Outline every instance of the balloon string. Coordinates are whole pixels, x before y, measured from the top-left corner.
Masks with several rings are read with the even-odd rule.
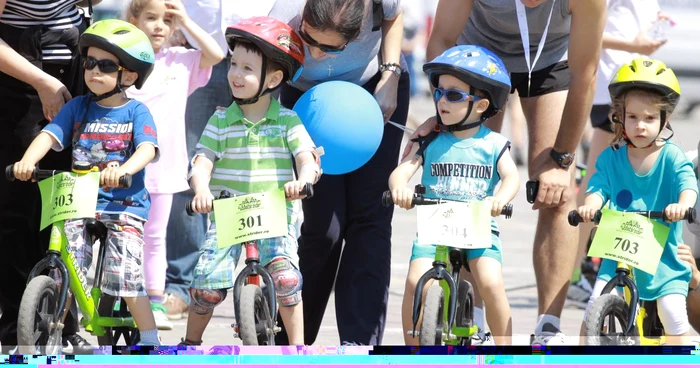
[[[388,123],[399,129],[403,130],[404,132],[408,132],[409,134],[413,134],[414,132],[415,131],[403,125],[401,125],[392,121],[388,121]]]

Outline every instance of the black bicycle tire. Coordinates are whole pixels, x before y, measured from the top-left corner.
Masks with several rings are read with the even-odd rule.
[[[598,297],[591,307],[584,323],[584,333],[586,345],[596,346],[601,345],[601,328],[606,319],[612,312],[619,321],[623,329],[626,328],[628,317],[628,306],[625,300],[620,296],[616,294],[606,294]],[[636,325],[632,332],[633,336],[629,336],[636,344],[638,339],[638,329]]]
[[[473,299],[473,286],[467,280],[459,280],[457,295],[456,318],[456,327],[470,327],[474,325],[474,322],[472,317],[473,313],[473,300],[468,299],[471,293]],[[471,336],[466,338],[460,338],[462,347],[471,345]],[[463,322],[463,319],[468,320],[466,326]]]
[[[444,293],[442,287],[435,281],[429,288],[425,299],[422,318],[420,327],[419,342],[420,346],[436,346],[443,345],[442,332],[444,305]]]
[[[22,298],[18,314],[17,327],[18,354],[35,355],[39,353],[43,355],[50,355],[61,354],[62,345],[61,338],[62,329],[53,329],[54,333],[46,337],[48,345],[44,345],[37,351],[33,341],[31,341],[36,333],[36,309],[45,294],[44,292],[48,290],[50,298],[48,303],[53,309],[48,314],[53,315],[60,312],[56,311],[58,304],[58,288],[54,279],[44,275],[40,275],[33,278],[26,287]],[[49,349],[48,341],[53,334],[56,341],[56,345]]]
[[[274,332],[272,332],[271,319],[270,313],[264,296],[262,290],[258,285],[248,284],[242,288],[239,301],[240,316],[237,316],[238,334],[244,345],[254,346],[259,345],[274,345]],[[258,333],[258,325],[263,323],[264,333]],[[262,319],[266,322],[258,321],[255,319]]]

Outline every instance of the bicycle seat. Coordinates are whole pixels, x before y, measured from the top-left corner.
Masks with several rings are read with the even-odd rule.
[[[104,223],[95,219],[88,219],[85,225],[87,232],[89,238],[93,240],[93,244],[95,239],[106,239],[107,235],[107,228]]]

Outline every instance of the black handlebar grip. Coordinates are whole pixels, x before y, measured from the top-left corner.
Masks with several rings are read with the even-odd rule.
[[[193,216],[195,214],[192,208],[191,202],[187,202],[185,205],[185,209],[186,213],[190,216]]]
[[[513,210],[513,206],[510,202],[503,207],[502,212],[501,214],[504,215],[506,219],[508,219],[512,217]]]
[[[578,226],[579,223],[583,221],[583,220],[579,213],[575,210],[572,211],[568,213],[568,223],[572,226]]]
[[[686,219],[688,222],[689,223],[695,223],[697,218],[697,214],[695,208],[689,208],[686,214]]]
[[[537,181],[528,181],[526,184],[526,197],[527,201],[531,204],[534,204],[536,200],[539,187],[539,182]]]
[[[121,188],[128,189],[132,184],[132,178],[131,174],[126,173],[126,174],[119,178],[119,184]]]
[[[389,207],[393,205],[393,200],[391,191],[385,191],[382,196],[382,205],[385,207]]]
[[[15,177],[13,167],[15,165],[8,165],[5,170],[5,176],[8,181],[14,181],[15,179]]]
[[[571,226],[578,226],[583,220],[582,216],[575,210],[572,210],[568,215],[568,221]],[[599,223],[602,216],[602,211],[598,210],[597,210],[594,215],[592,222],[597,223],[595,224]]]
[[[304,187],[300,192],[300,195],[304,195],[308,198],[312,198],[314,194],[314,192],[312,184],[307,182]]]

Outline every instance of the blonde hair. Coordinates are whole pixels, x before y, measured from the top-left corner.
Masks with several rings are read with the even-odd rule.
[[[630,89],[618,96],[612,98],[612,107],[609,120],[613,122],[614,137],[610,145],[615,145],[624,139],[624,126],[626,105],[628,98],[638,98],[643,100],[647,104],[655,107],[660,110],[665,110],[666,116],[660,131],[668,124],[668,119],[675,109],[675,105],[671,103],[668,97],[663,95],[656,91],[648,88],[639,87]]]
[[[126,20],[128,21],[131,17],[135,18],[139,17],[146,6],[152,1],[164,1],[162,0],[131,0],[126,10]]]

